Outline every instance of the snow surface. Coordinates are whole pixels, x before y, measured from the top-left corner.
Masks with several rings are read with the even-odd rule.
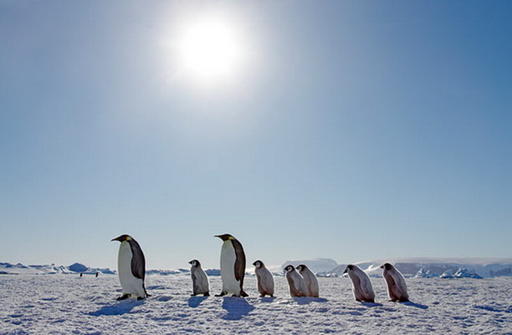
[[[75,263],[69,266],[57,265],[53,264],[47,265],[26,265],[19,263],[15,264],[6,262],[0,262],[0,272],[4,274],[73,274],[77,273],[92,274],[100,273],[105,274],[114,274],[115,272],[107,268],[91,268],[79,263]]]
[[[192,280],[186,274],[151,275],[146,278],[146,287],[152,296],[144,301],[131,300],[119,302],[114,300],[121,293],[117,275],[105,275],[98,277],[63,274],[47,275],[21,274],[17,275],[0,275],[0,334],[173,334],[203,333],[208,334],[317,334],[328,333],[361,334],[512,334],[512,277],[481,279],[462,278],[455,280],[445,280],[438,278],[411,278],[407,280],[412,303],[388,303],[383,278],[371,278],[378,304],[361,304],[353,300],[350,280],[346,278],[319,278],[321,298],[290,298],[285,277],[275,277],[277,298],[258,298],[255,277],[246,277],[246,291],[251,295],[247,298],[190,297]],[[218,293],[221,288],[220,277],[210,277],[211,293]]]

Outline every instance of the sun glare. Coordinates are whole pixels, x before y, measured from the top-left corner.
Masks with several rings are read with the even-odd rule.
[[[175,49],[178,63],[178,68],[182,74],[195,80],[210,83],[230,78],[238,74],[243,59],[242,44],[237,33],[236,28],[223,19],[214,17],[210,18],[201,18],[191,22],[187,22],[179,32]]]

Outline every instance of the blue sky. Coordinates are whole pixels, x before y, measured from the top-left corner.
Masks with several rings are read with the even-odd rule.
[[[329,257],[344,263],[378,258],[418,256],[441,257],[491,256],[510,257],[510,238],[512,231],[512,40],[512,4],[508,1],[324,1],[320,7],[315,1],[196,2],[0,1],[0,212],[1,258],[5,261],[67,264],[76,261],[95,266],[115,266],[118,246],[109,239],[127,232],[140,241],[150,268],[187,267],[189,259],[198,258],[209,267],[217,266],[221,242],[212,235],[229,231],[245,245],[248,261],[260,259],[271,265],[290,259]],[[249,60],[232,80],[205,86],[187,80],[173,64],[173,51],[164,45],[176,37],[175,23],[213,14],[228,17],[242,39]]]

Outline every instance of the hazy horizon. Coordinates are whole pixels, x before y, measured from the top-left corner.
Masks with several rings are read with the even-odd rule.
[[[512,1],[405,1],[379,2],[369,1],[281,2],[126,1],[48,2],[0,0],[0,104],[0,260],[27,264],[52,263],[68,265],[76,261],[91,266],[116,268],[118,243],[109,240],[126,232],[138,240],[147,258],[147,268],[182,268],[195,257],[208,267],[218,267],[221,241],[212,235],[230,232],[242,242],[250,265],[256,258],[273,265],[288,259],[332,258],[340,263],[403,257],[511,257],[512,215],[512,66]]]

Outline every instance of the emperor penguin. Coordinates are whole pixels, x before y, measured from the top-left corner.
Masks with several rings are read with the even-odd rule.
[[[223,296],[229,294],[236,297],[245,297],[249,295],[243,290],[243,283],[245,274],[246,258],[242,245],[236,238],[229,234],[215,235],[224,242],[221,249],[220,267],[221,265],[222,290],[220,294],[215,296]]]
[[[257,278],[258,286],[258,290],[260,294],[260,297],[264,297],[268,295],[273,298],[274,290],[274,280],[272,275],[270,271],[266,268],[264,264],[261,260],[258,260],[253,263],[255,267],[255,273]]]
[[[189,262],[191,265],[191,274],[193,285],[193,292],[192,296],[195,296],[199,294],[203,294],[205,296],[209,296],[209,285],[208,278],[206,274],[203,270],[199,261],[195,259]]]
[[[309,297],[319,297],[319,286],[318,281],[315,275],[306,265],[302,264],[296,267],[296,268],[302,276],[303,277],[306,290],[305,294]]]
[[[383,272],[383,276],[386,282],[387,286],[388,293],[390,300],[394,302],[405,302],[409,301],[409,297],[407,291],[405,280],[403,276],[394,266],[389,263],[385,263],[380,267],[384,270]]]
[[[116,300],[123,300],[133,296],[140,300],[149,296],[146,291],[144,284],[145,272],[145,257],[137,241],[128,235],[125,234],[111,240],[121,242],[118,257],[118,274],[123,294]]]
[[[375,296],[370,279],[367,274],[356,265],[348,264],[344,272],[347,273],[352,282],[354,298],[359,302],[374,302]]]
[[[307,289],[306,289],[303,277],[295,270],[294,266],[290,265],[289,265],[285,267],[286,277],[289,285],[291,298],[292,297],[302,297],[306,296]]]

